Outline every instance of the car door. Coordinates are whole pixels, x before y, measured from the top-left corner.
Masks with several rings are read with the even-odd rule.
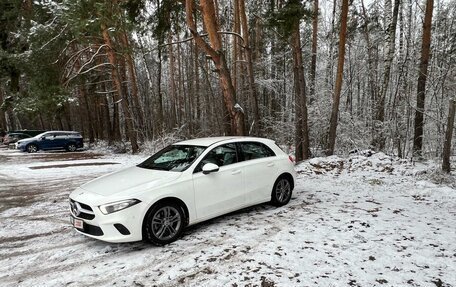
[[[251,204],[263,202],[269,200],[271,195],[272,189],[277,176],[278,168],[276,162],[276,155],[269,147],[262,143],[258,142],[240,142],[239,144],[241,153],[241,158],[244,162],[245,187],[247,203]]]
[[[51,149],[54,147],[55,141],[54,143],[55,133],[45,133],[39,140],[39,148],[44,150]]]
[[[57,148],[55,149],[61,148],[65,148],[67,144],[69,141],[69,135],[66,133],[60,132],[55,134],[53,148]]]
[[[239,163],[236,145],[233,143],[216,146],[204,156],[193,172],[193,182],[195,197],[195,202],[197,218],[202,219],[213,217],[224,213],[232,211],[245,206],[244,179],[244,173],[242,163]],[[219,166],[219,170],[208,174],[203,174],[202,167],[207,163],[213,163]]]

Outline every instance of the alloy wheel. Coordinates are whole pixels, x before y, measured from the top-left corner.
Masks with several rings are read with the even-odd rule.
[[[165,241],[170,239],[176,236],[179,232],[181,228],[182,223],[182,219],[181,214],[175,207],[171,206],[165,206],[158,209],[153,216],[151,223],[151,230],[153,234],[157,239]]]
[[[30,154],[31,153],[37,152],[38,149],[36,145],[32,144],[33,145],[29,145],[27,148],[27,150]]]
[[[291,193],[291,186],[288,180],[283,178],[281,179],[280,179],[276,186],[276,191],[275,189],[277,201],[281,203],[286,202],[288,199]]]

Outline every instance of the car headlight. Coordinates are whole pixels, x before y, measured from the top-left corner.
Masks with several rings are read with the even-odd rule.
[[[106,215],[112,213],[125,209],[141,202],[140,200],[134,199],[127,199],[129,200],[124,200],[116,202],[100,205],[99,208],[102,213]]]

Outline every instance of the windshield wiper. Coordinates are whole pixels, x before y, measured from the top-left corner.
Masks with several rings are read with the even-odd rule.
[[[156,166],[143,165],[139,164],[141,165],[137,165],[138,167],[147,169],[156,170],[160,170],[169,171],[169,169],[164,167]]]

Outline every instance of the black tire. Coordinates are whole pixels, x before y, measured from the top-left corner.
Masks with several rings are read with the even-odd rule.
[[[271,195],[271,203],[275,206],[282,206],[287,204],[290,200],[292,196],[293,185],[289,178],[285,176],[280,176],[276,181],[273,187],[273,189]]]
[[[77,150],[77,146],[75,144],[71,143],[66,146],[66,150],[69,152],[73,152]]]
[[[26,148],[27,152],[30,153],[34,153],[38,151],[38,146],[34,144],[29,144]]]
[[[147,214],[144,223],[144,239],[153,244],[161,246],[173,242],[179,238],[185,226],[186,219],[185,218],[185,214],[181,206],[173,202],[162,202],[164,203],[159,203],[152,207]]]

